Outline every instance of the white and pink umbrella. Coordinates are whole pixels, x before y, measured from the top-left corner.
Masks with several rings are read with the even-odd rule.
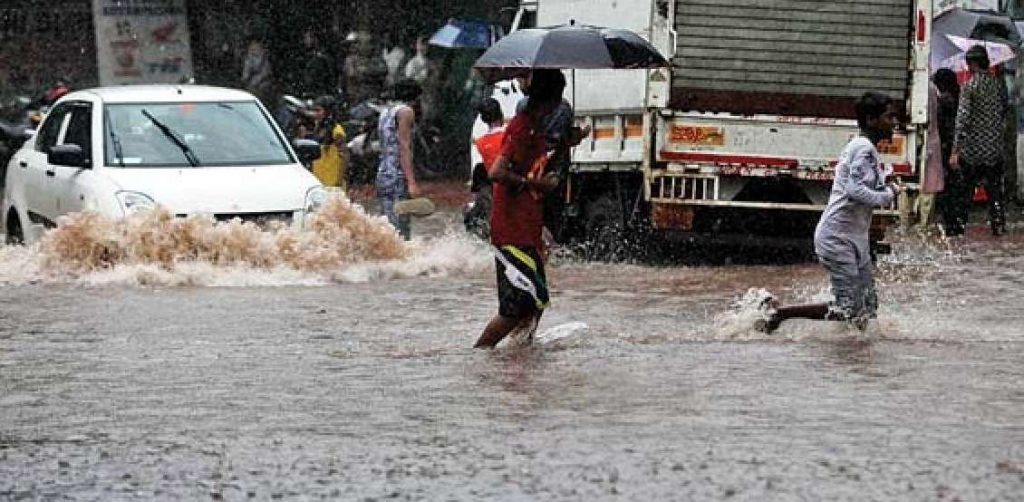
[[[982,46],[986,49],[991,67],[1014,59],[1016,56],[1012,47],[1003,43],[973,39],[947,34],[946,38],[960,50],[955,54],[942,60],[938,67],[943,68],[949,68],[957,72],[966,71],[967,67],[965,56],[967,51],[972,47],[976,45]]]

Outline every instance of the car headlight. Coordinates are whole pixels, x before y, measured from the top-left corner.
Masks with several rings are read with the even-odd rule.
[[[313,213],[319,210],[327,198],[329,192],[321,186],[317,186],[312,188],[307,192],[305,200],[304,209],[307,214]]]
[[[156,207],[156,203],[147,195],[139,192],[121,191],[116,194],[126,216],[128,216],[146,210],[152,209]]]

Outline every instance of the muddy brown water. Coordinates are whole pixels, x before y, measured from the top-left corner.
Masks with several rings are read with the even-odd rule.
[[[790,321],[773,337],[753,332],[749,288],[767,288],[790,302],[827,298],[827,277],[815,263],[775,266],[657,267],[558,261],[550,268],[554,303],[542,322],[538,345],[485,352],[468,348],[496,308],[491,258],[485,245],[444,229],[455,217],[443,213],[415,223],[421,238],[402,259],[384,260],[358,253],[327,265],[298,270],[279,263],[177,263],[169,267],[130,258],[92,270],[62,268],[52,249],[0,247],[0,499],[123,500],[127,499],[554,500],[1020,500],[1024,481],[1024,231],[996,241],[979,230],[960,242],[906,240],[880,264],[881,316],[865,334],[825,323]],[[576,326],[562,339],[545,338],[561,326]]]

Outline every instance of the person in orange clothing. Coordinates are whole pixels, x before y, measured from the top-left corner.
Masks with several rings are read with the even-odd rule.
[[[504,116],[498,101],[493,98],[485,98],[478,107],[481,119],[488,127],[488,131],[474,141],[474,146],[481,155],[482,162],[474,166],[470,189],[475,195],[464,211],[464,224],[468,230],[485,239],[489,237],[490,228],[489,221],[492,204],[492,188],[488,175],[488,171],[500,154],[502,145],[505,135]]]
[[[500,153],[503,139],[505,135],[504,118],[499,102],[493,98],[485,98],[477,108],[482,120],[488,127],[488,132],[476,139],[474,143],[481,155],[485,172],[492,166]]]

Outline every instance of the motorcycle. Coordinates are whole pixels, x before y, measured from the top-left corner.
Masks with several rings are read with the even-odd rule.
[[[378,165],[380,161],[381,149],[378,129],[379,117],[386,109],[385,105],[376,100],[368,100],[353,107],[349,110],[344,124],[352,139],[348,142],[347,147],[350,153],[348,173],[350,184],[371,184],[375,182]]]

